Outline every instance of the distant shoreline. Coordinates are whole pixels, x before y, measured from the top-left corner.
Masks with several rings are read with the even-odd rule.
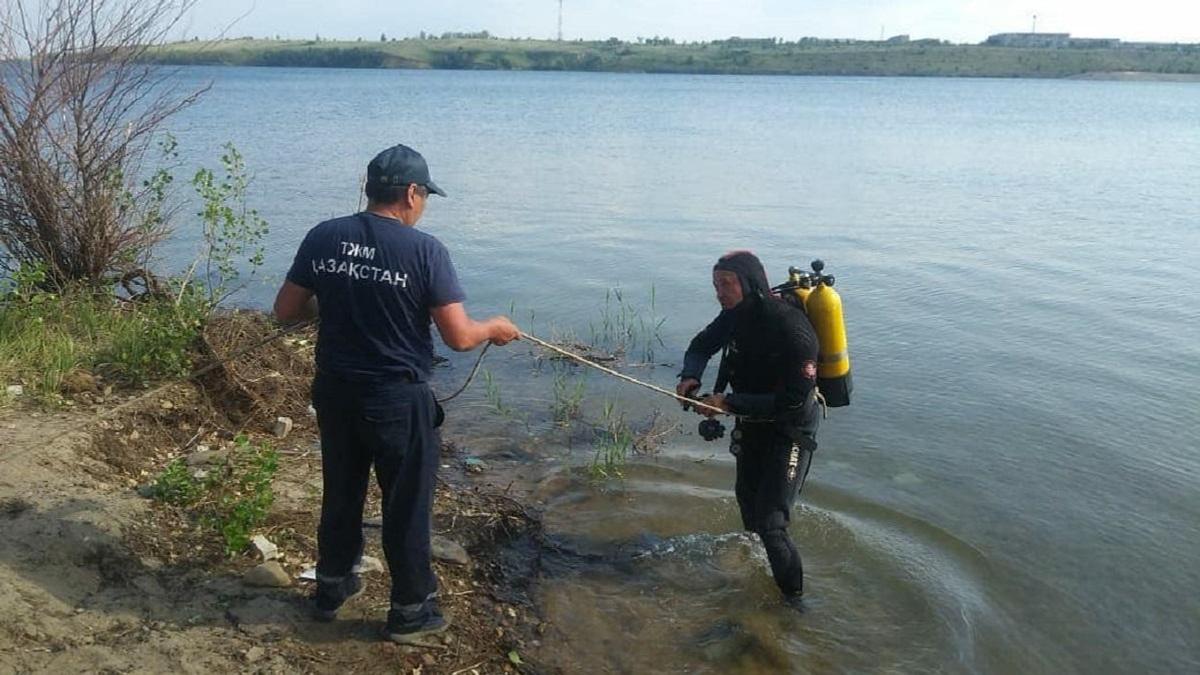
[[[821,41],[786,43],[769,40],[734,40],[700,44],[628,43],[619,41],[587,42],[477,38],[378,40],[374,41],[266,40],[246,38],[206,42],[198,41],[169,44],[147,56],[149,62],[173,65],[204,65],[389,69],[513,70],[765,75],[986,77],[1013,78],[1070,78],[1116,80],[1200,81],[1200,45],[1163,45],[1151,47],[1043,48],[954,45],[932,40],[895,43]]]
[[[1073,76],[1069,79],[1108,81],[1141,81],[1164,82],[1200,82],[1200,74],[1192,73],[1164,73],[1129,71],[1118,71],[1114,72],[1091,72]]]

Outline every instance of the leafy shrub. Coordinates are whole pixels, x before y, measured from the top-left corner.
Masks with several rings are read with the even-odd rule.
[[[193,509],[197,518],[204,526],[221,535],[225,552],[230,556],[238,554],[248,546],[254,530],[266,517],[274,500],[272,483],[278,468],[278,454],[268,445],[255,445],[245,436],[238,436],[232,453],[224,462],[210,469],[201,477],[199,472],[193,473],[182,459],[173,460],[154,480],[151,489],[154,498],[172,505]]]

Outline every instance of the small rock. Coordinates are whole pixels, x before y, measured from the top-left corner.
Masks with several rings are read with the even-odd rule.
[[[156,597],[160,597],[166,593],[160,583],[153,576],[147,575],[142,575],[133,580],[132,585],[141,592],[143,596]]]
[[[483,473],[488,469],[487,464],[482,460],[476,457],[467,457],[464,462],[467,471],[475,473]]]
[[[544,478],[537,483],[534,489],[534,494],[537,499],[548,499],[562,495],[564,493],[572,487],[570,476],[558,473],[554,473]]]
[[[87,392],[96,392],[99,388],[95,376],[85,371],[80,370],[76,370],[67,374],[63,379],[61,384],[61,388],[65,393],[72,394],[81,394]]]
[[[262,639],[289,630],[297,617],[294,603],[265,596],[260,596],[229,608],[224,615],[238,630],[252,637]]]
[[[174,404],[169,400],[160,400],[160,405],[163,410],[170,410],[174,408]]]
[[[278,417],[275,422],[272,431],[273,435],[277,438],[282,439],[286,437],[292,430],[294,423],[292,419],[288,417]]]
[[[218,464],[226,460],[230,453],[230,449],[209,450],[207,446],[199,446],[196,452],[191,453],[185,460],[186,464],[191,467],[207,465]]]
[[[461,565],[468,565],[471,560],[469,555],[461,545],[453,541],[439,535],[433,535],[431,541],[433,558],[444,562]]]
[[[269,561],[250,569],[243,577],[244,583],[251,586],[280,588],[289,586],[293,583],[290,577],[277,561]]]
[[[6,388],[6,395],[14,397],[22,396],[24,393],[24,389],[22,385],[8,385]]]
[[[250,540],[262,558],[264,562],[275,560],[279,555],[277,546],[265,537],[261,535],[257,535]]]
[[[247,650],[243,655],[246,662],[252,664],[262,660],[266,655],[265,651],[262,647],[255,646]]]
[[[148,499],[154,498],[157,494],[157,487],[152,483],[148,483],[137,486],[136,491],[139,496]]]
[[[163,566],[163,562],[157,558],[153,557],[143,557],[141,561],[142,566],[147,569],[153,571],[160,570]]]
[[[21,514],[33,508],[33,504],[19,497],[9,498],[0,499],[0,515],[4,515],[14,519]]]
[[[139,440],[140,436],[140,434],[137,430],[133,430],[129,435],[129,439],[133,441]]]
[[[370,556],[363,555],[353,568],[353,572],[359,574],[370,572],[380,572],[384,571],[384,567],[381,561],[377,558]]]
[[[315,418],[317,413],[316,412],[315,407],[310,404],[307,409],[308,415]]]
[[[437,661],[435,657],[427,652],[422,655],[422,660],[425,665],[431,667],[436,665]]]

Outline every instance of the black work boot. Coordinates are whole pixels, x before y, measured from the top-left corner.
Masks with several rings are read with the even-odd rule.
[[[362,594],[366,588],[359,574],[349,574],[338,582],[318,581],[316,590],[310,598],[314,616],[319,621],[329,622],[334,620],[340,608],[348,601]]]
[[[437,598],[432,598],[423,603],[404,607],[393,605],[388,613],[385,634],[386,638],[397,643],[423,646],[422,637],[445,631],[449,626],[449,621],[443,616]]]

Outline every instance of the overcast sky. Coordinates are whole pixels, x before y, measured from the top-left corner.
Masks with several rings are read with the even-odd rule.
[[[1126,40],[1200,42],[1200,0],[1147,0],[1112,2],[1096,0],[766,0],[564,0],[564,37],[591,39],[667,36],[684,40],[709,40],[732,36],[797,38],[806,36],[875,39],[882,33],[946,39],[956,42],[980,42],[991,33],[1029,31],[1037,14],[1037,32],[1067,32],[1080,37],[1114,37]],[[551,38],[557,31],[558,0],[426,0],[422,2],[378,0],[200,0],[187,25],[187,36],[213,37],[219,34],[286,37],[377,38],[381,32],[397,37],[426,33],[487,30],[499,36]]]

